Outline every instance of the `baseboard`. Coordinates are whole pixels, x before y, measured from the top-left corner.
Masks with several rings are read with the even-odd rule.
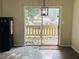
[[[73,50],[75,50],[79,55],[79,50],[72,46],[71,46]]]
[[[14,47],[21,47],[25,45],[22,44],[14,44]]]
[[[71,45],[60,45],[58,46],[65,47],[71,47]]]
[[[75,48],[72,46],[73,51],[74,49],[79,55],[79,50]]]

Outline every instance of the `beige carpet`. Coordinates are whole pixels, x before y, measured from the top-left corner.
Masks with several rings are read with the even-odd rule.
[[[42,59],[42,57],[39,51],[39,48],[37,47],[27,46],[29,47],[25,46],[27,47],[23,47],[11,49],[11,50],[6,52],[0,53],[0,59]]]
[[[64,48],[57,46],[56,46],[40,46],[39,49],[44,50],[59,50]]]

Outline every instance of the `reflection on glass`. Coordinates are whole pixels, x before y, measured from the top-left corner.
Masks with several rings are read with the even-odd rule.
[[[41,8],[26,8],[26,10],[25,10],[25,17],[27,21],[26,21],[26,24],[28,24],[28,25],[40,25],[41,23],[43,21],[43,25],[52,25],[52,24],[58,25],[58,19],[60,18],[58,16],[59,16],[59,8],[50,8],[48,9],[48,15],[47,16],[43,16],[43,19],[42,19],[42,16],[41,16]],[[44,8],[42,12],[43,14],[47,14],[47,9],[46,8],[45,9]],[[41,20],[43,20],[41,21]]]

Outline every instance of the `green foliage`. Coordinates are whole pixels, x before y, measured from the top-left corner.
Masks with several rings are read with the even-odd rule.
[[[33,17],[37,15],[38,13],[38,8],[27,8],[28,11],[25,15],[30,18],[28,19],[32,21]]]

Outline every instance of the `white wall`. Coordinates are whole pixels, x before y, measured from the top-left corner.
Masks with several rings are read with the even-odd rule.
[[[10,18],[10,16],[14,18],[14,45],[17,46],[23,46],[24,42],[24,24],[23,13],[23,9],[21,1],[23,0],[2,0],[3,4],[2,6],[3,10],[2,16],[9,16]]]
[[[0,17],[2,13],[2,0],[0,0]]]
[[[42,0],[31,0],[33,1],[29,0],[2,0],[3,4],[2,2],[2,8],[3,12],[2,15],[5,16],[10,16],[14,17],[14,41],[15,45],[22,46],[24,42],[24,15],[23,17],[24,13],[23,15],[24,11],[23,8],[24,10],[24,6],[41,6],[42,4]],[[62,7],[63,9],[62,13],[62,17],[61,21],[65,22],[63,23],[65,24],[61,24],[61,30],[62,28],[60,35],[61,33],[61,41],[60,45],[65,46],[67,46],[71,44],[71,39],[72,25],[72,7],[73,1],[71,0],[47,0],[46,5],[51,6],[56,6],[57,5]]]
[[[74,6],[73,17],[73,21],[72,30],[73,28],[72,33],[72,46],[79,54],[79,0],[74,0]]]

